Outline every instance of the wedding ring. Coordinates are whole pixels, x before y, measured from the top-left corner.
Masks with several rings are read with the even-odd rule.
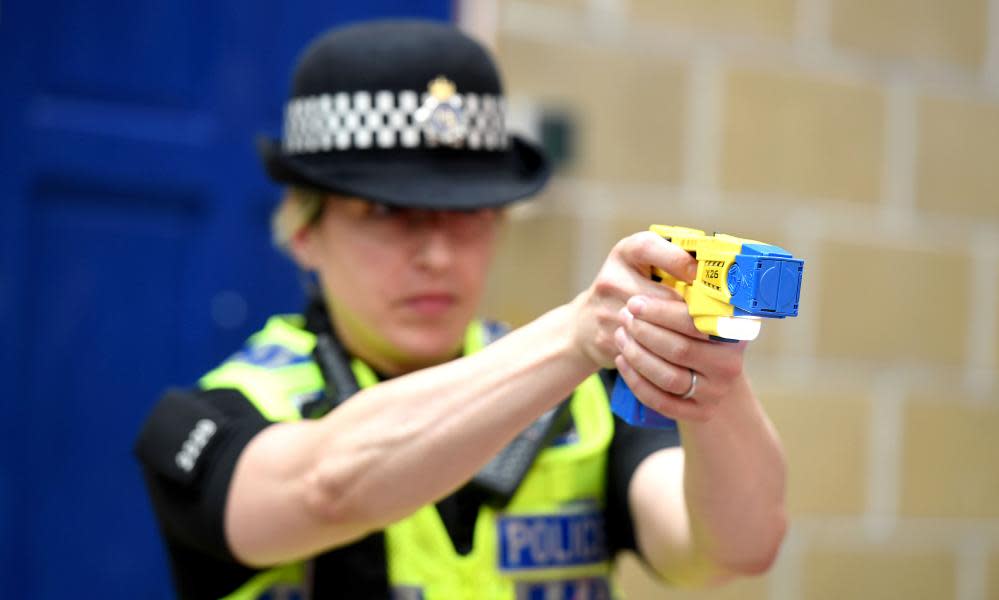
[[[679,398],[682,400],[687,400],[693,397],[696,390],[698,378],[696,373],[691,369],[689,369],[691,376],[691,381],[690,388]]]

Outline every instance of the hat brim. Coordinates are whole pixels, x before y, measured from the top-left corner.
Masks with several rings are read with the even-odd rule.
[[[502,151],[474,151],[444,148],[422,149],[374,149],[291,155],[284,152],[279,142],[267,137],[258,137],[257,148],[266,169],[271,178],[280,183],[309,186],[333,193],[356,197],[396,206],[445,210],[462,210],[500,206],[534,195],[544,186],[551,174],[545,155],[531,143],[517,136],[511,136],[508,148]]]

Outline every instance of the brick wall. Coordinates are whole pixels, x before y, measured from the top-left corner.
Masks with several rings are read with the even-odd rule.
[[[793,528],[772,572],[710,593],[661,589],[632,560],[620,565],[621,583],[632,597],[774,599],[874,598],[999,599],[999,277],[999,0],[503,0],[495,4],[474,0],[499,53],[516,116],[524,124],[545,108],[571,115],[577,125],[575,156],[541,200],[519,210],[508,227],[486,311],[520,324],[583,289],[616,239],[656,222],[681,224],[774,242],[807,259],[800,318],[768,325],[749,351],[749,372],[786,444],[790,468],[788,499]]]

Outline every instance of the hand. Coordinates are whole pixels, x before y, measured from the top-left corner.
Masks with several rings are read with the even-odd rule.
[[[715,341],[697,330],[683,300],[654,297],[635,296],[618,313],[622,324],[615,332],[616,347],[620,352],[615,361],[618,371],[638,399],[653,410],[677,420],[708,421],[721,400],[729,395],[734,385],[743,376],[743,356],[747,342],[730,343]],[[687,400],[680,398],[690,390],[694,372],[698,376],[694,395]]]
[[[575,312],[573,338],[575,345],[596,367],[612,368],[619,351],[615,341],[615,331],[622,325],[621,312],[630,298],[639,295],[650,300],[677,301],[679,297],[674,290],[650,280],[652,264],[689,283],[696,274],[696,261],[685,251],[654,233],[646,231],[629,236],[615,245],[592,284],[573,301]]]

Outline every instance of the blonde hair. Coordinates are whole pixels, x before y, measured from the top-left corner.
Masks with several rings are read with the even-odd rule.
[[[287,190],[282,200],[272,214],[271,221],[272,242],[279,248],[286,251],[291,239],[298,231],[317,222],[328,194],[319,190],[297,186],[290,186]]]

